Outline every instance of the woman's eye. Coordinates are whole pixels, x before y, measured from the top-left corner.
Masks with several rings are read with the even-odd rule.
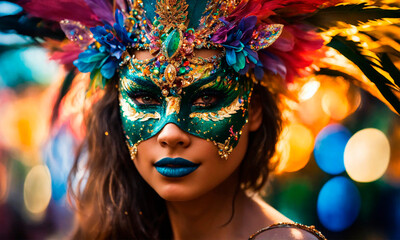
[[[161,102],[157,99],[151,96],[147,95],[143,95],[134,97],[133,98],[138,104],[143,105],[159,105],[160,103]]]
[[[217,101],[217,97],[212,95],[204,95],[196,99],[193,103],[193,105],[198,106],[205,107],[213,105]]]

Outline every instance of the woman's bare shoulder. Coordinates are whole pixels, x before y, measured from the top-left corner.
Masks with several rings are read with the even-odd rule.
[[[251,236],[255,237],[251,239],[259,240],[268,239],[268,240],[281,239],[306,240],[311,240],[324,239],[323,236],[320,239],[318,236],[319,232],[312,227],[310,227],[300,224],[295,223],[263,200],[260,196],[255,195],[250,197],[250,198],[253,203],[253,213],[257,218],[257,223],[253,222],[253,224],[258,227],[253,231]],[[259,213],[254,213],[257,211]]]
[[[270,225],[279,222],[292,222],[292,221],[266,202],[258,195],[254,195],[249,197],[251,198],[251,199],[254,203],[254,207],[262,214],[266,224]]]

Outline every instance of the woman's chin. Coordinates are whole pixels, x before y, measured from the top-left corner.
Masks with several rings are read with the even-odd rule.
[[[163,186],[158,188],[154,188],[161,198],[162,198],[166,201],[175,202],[190,201],[195,199],[202,195],[203,193],[196,190],[192,188],[188,189],[187,187],[183,186],[177,186],[180,184],[168,184],[167,186]]]

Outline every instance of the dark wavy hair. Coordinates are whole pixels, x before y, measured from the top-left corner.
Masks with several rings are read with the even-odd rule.
[[[118,84],[118,80],[114,79],[105,89],[105,94],[91,109],[85,121],[87,132],[85,141],[80,147],[68,180],[69,186],[69,197],[76,209],[76,228],[71,238],[75,239],[170,239],[172,234],[165,202],[143,179],[135,167],[131,159],[126,145],[119,111],[118,90],[115,86]],[[254,87],[253,97],[261,104],[263,121],[260,128],[256,131],[250,133],[248,149],[240,167],[239,173],[241,188],[255,191],[259,191],[267,181],[270,170],[269,161],[275,152],[275,146],[281,130],[281,117],[275,98],[268,90],[260,85]],[[88,176],[81,179],[77,186],[72,185],[83,162]],[[85,152],[89,152],[86,158],[80,157]]]

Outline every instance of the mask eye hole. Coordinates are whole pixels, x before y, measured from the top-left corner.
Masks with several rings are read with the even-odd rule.
[[[135,93],[130,95],[130,96],[137,105],[148,106],[161,105],[161,104],[160,100],[156,97],[149,93],[141,92],[137,93]]]
[[[194,106],[207,107],[208,107],[216,103],[217,101],[217,97],[210,94],[205,94],[196,99],[193,103]]]
[[[203,91],[198,94],[195,95],[192,102],[192,105],[196,107],[206,108],[213,107],[219,103],[221,99],[225,98],[224,97],[224,94],[218,91],[216,91],[208,89],[208,90]]]

